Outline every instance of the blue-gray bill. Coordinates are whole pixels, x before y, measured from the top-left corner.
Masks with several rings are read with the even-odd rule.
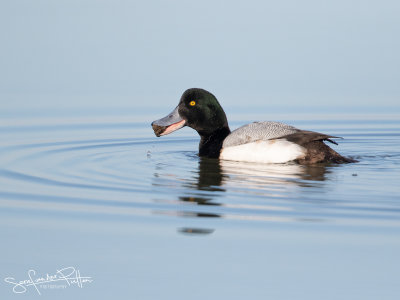
[[[153,121],[152,124],[151,124],[155,134],[158,137],[169,134],[170,133],[179,129],[185,126],[186,121],[181,117],[178,110],[178,105],[172,112],[165,117],[158,120]]]

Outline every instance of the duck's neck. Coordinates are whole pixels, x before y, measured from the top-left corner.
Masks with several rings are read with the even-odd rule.
[[[224,139],[230,134],[230,130],[228,126],[224,126],[210,133],[208,132],[198,132],[201,138],[199,146],[199,156],[202,156],[212,158],[218,158],[220,154],[220,150],[221,150]]]

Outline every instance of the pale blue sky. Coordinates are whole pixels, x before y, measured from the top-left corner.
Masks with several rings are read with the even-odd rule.
[[[398,106],[400,101],[400,1],[311,0],[257,1],[157,1],[51,0],[2,0],[0,4],[0,33],[1,37],[0,76],[0,95],[3,108],[11,102],[29,106],[33,100],[43,105],[61,105],[67,101],[81,105],[97,103],[107,105],[142,105],[151,100],[155,104],[169,106],[172,98],[177,101],[181,93],[188,87],[202,87],[208,89],[221,98],[237,103],[242,100],[257,105],[269,102],[285,105],[331,105],[375,105]]]

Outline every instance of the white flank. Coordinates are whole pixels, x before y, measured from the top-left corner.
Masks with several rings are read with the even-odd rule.
[[[227,160],[250,162],[269,163],[283,163],[294,160],[305,156],[306,150],[299,145],[288,141],[284,139],[278,139],[276,140],[259,141],[230,147],[222,148],[220,156],[220,159]]]

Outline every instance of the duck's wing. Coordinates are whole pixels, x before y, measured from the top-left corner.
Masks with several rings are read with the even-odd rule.
[[[223,148],[231,147],[240,145],[250,143],[261,140],[268,140],[280,138],[291,135],[301,132],[301,130],[289,125],[278,122],[267,121],[263,122],[256,122],[245,125],[231,132],[225,139],[223,143]]]
[[[278,138],[280,138],[298,144],[302,146],[308,143],[315,141],[327,141],[336,145],[338,145],[334,140],[333,142],[332,138],[340,138],[342,137],[333,136],[320,133],[311,131],[301,130],[297,130],[299,131],[288,135],[286,135]]]
[[[327,141],[337,145],[336,141],[330,140],[333,138],[341,138],[311,131],[301,130],[289,125],[278,122],[266,121],[264,122],[256,122],[245,125],[235,130],[229,135],[226,138],[223,143],[223,148],[231,147],[254,142],[260,140],[285,139],[291,142],[301,145],[314,141]]]

